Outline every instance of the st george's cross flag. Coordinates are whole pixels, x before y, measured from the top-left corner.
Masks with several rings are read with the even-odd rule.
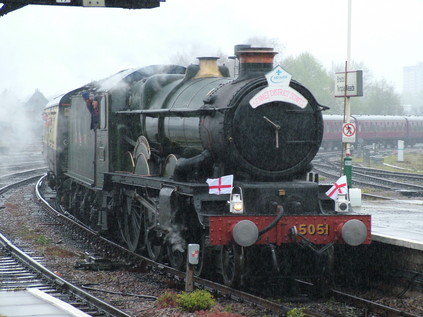
[[[214,179],[207,179],[206,181],[209,185],[209,194],[214,194],[218,195],[223,194],[231,194],[233,186],[233,175],[227,175]]]
[[[339,194],[348,194],[347,179],[345,175],[341,177],[335,182],[335,183],[326,193],[327,196],[334,200],[336,200]]]

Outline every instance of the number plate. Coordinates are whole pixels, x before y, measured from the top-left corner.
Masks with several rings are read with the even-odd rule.
[[[329,225],[327,224],[299,224],[298,227],[298,233],[302,235],[329,235]]]

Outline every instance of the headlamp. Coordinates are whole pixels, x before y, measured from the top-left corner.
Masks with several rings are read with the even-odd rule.
[[[242,195],[242,191],[240,187],[238,187],[239,191],[239,194],[234,194],[232,191],[230,198],[229,205],[230,203],[230,212],[238,214],[243,213],[244,209],[243,199]]]

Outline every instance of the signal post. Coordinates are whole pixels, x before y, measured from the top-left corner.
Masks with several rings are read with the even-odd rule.
[[[347,37],[347,60],[345,64],[345,72],[335,73],[335,97],[344,97],[344,124],[342,128],[342,143],[345,144],[344,171],[345,176],[346,174],[348,188],[352,188],[352,161],[350,148],[350,144],[355,142],[356,128],[354,124],[350,122],[351,111],[350,108],[350,97],[363,96],[363,89],[362,72],[361,70],[355,71],[349,71],[351,56],[351,44],[352,4],[352,0],[348,0]]]
[[[356,71],[348,71],[337,73],[335,75],[335,97],[343,97],[345,105],[344,122],[342,129],[342,143],[345,144],[344,173],[347,177],[347,184],[350,189],[352,186],[352,161],[350,148],[350,144],[356,141],[356,125],[350,121],[350,97],[363,96],[363,88],[362,73],[361,69]]]

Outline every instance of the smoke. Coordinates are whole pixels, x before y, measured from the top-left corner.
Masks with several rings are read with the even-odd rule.
[[[181,228],[182,230],[181,225],[173,224],[167,229],[169,230],[166,236],[166,240],[170,243],[172,247],[172,251],[176,251],[183,252],[185,251],[186,242],[184,238],[182,237]]]
[[[2,154],[4,154],[9,151],[14,151],[36,145],[41,151],[42,131],[43,126],[42,115],[42,110],[47,103],[47,100],[42,93],[37,90],[32,96],[25,101],[20,100],[18,97],[8,90],[5,90],[0,93],[0,150]]]

